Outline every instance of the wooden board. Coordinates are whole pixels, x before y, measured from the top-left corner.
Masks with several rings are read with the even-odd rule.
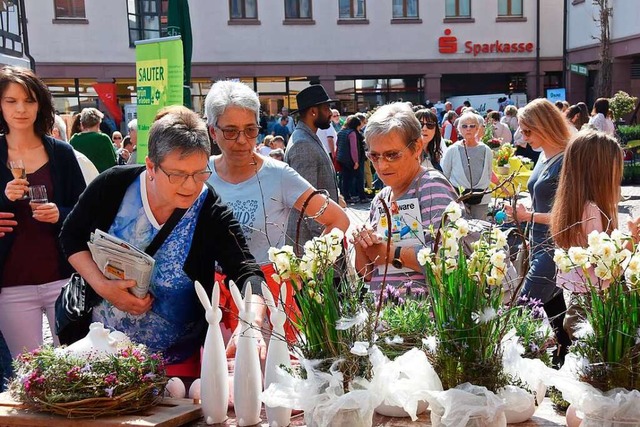
[[[87,427],[91,426],[102,427],[130,426],[159,427],[173,427],[185,425],[202,417],[201,406],[188,399],[176,399],[166,398],[158,405],[138,414],[108,417],[75,419],[66,418],[62,416],[40,412],[31,411],[20,408],[18,403],[11,400],[7,393],[1,393],[0,398],[0,427],[10,426],[49,427],[67,426],[74,427]]]

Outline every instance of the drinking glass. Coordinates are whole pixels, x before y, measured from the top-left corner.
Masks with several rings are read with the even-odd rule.
[[[32,211],[38,206],[44,204],[48,202],[47,194],[45,185],[34,185],[29,187],[30,204]]]
[[[14,178],[15,179],[26,179],[26,170],[24,164],[22,160],[18,159],[19,160],[10,160],[8,163],[9,168]],[[23,200],[28,198],[26,191],[20,200]]]

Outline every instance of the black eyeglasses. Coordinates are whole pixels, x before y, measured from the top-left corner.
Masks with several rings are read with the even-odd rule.
[[[473,129],[474,129],[478,126],[475,124],[462,124],[461,127],[463,129],[468,129],[466,128]]]
[[[435,129],[436,125],[437,124],[433,122],[421,121],[420,123],[422,128],[423,127],[426,126],[429,130]]]
[[[192,174],[176,173],[169,173],[164,170],[160,165],[157,165],[158,169],[159,169],[167,176],[169,181],[171,184],[182,185],[186,182],[189,177],[193,178],[196,183],[203,183],[208,180],[212,173],[212,172],[208,165],[205,171],[196,172]]]
[[[121,137],[115,136],[111,139],[116,140],[120,140],[123,138]]]
[[[376,163],[383,159],[387,162],[391,163],[397,161],[403,157],[404,153],[410,146],[406,146],[403,150],[395,150],[387,151],[383,153],[378,153],[367,151],[365,153],[368,158],[373,162]]]
[[[530,137],[532,130],[528,129],[524,129],[520,128],[521,133],[525,136],[528,137]]]
[[[242,132],[247,139],[255,139],[258,135],[261,128],[260,126],[254,126],[248,127],[242,130],[238,129],[228,128],[221,128],[214,126],[222,132],[225,139],[230,140],[236,141],[239,137]]]

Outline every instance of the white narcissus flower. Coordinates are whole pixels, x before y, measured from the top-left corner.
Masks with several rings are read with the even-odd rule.
[[[597,254],[601,259],[604,263],[610,264],[616,259],[617,251],[614,242],[605,242],[600,246],[600,250]]]
[[[451,201],[447,207],[446,207],[444,212],[447,216],[449,220],[449,221],[454,222],[461,218],[462,212],[459,203],[455,202],[456,201]]]
[[[630,257],[626,267],[626,272],[628,272],[630,276],[631,275],[636,275],[640,274],[640,256],[634,254],[634,255]]]
[[[600,263],[597,263],[594,269],[594,273],[599,279],[606,280],[610,280],[612,279],[612,275],[610,270],[608,266],[604,264],[599,262]]]
[[[464,237],[468,235],[469,231],[469,225],[467,221],[463,218],[460,218],[455,221],[456,232],[455,230],[455,237],[458,238]]]
[[[629,250],[625,248],[623,248],[617,253],[616,258],[617,262],[622,265],[627,265],[632,256],[632,252]]]
[[[607,237],[606,233],[601,233],[596,230],[590,232],[587,237],[588,243],[589,248],[594,252],[603,242],[604,238]]]
[[[276,270],[283,278],[287,278],[291,270],[291,260],[296,258],[295,257],[292,246],[286,245],[279,249],[273,248],[268,249],[269,260],[275,265]]]
[[[431,248],[427,247],[424,247],[418,251],[417,258],[418,261],[420,265],[425,266],[427,263],[431,258],[432,253]]]
[[[629,239],[629,235],[628,235],[620,230],[616,229],[614,229],[611,233],[610,238],[618,248],[620,248],[624,246],[625,242]]]
[[[492,228],[491,233],[492,240],[496,243],[494,245],[499,248],[504,248],[507,244],[507,238],[504,232],[503,232],[498,228]]]
[[[503,269],[504,269],[505,266],[506,254],[503,250],[496,250],[491,252],[490,259],[490,263],[496,267]]]
[[[589,260],[590,256],[589,252],[585,248],[579,247],[570,247],[567,253],[569,258],[573,264],[580,267],[584,269],[589,268],[590,264]]]
[[[445,272],[448,274],[452,273],[457,267],[457,259],[455,258],[447,258],[445,261]]]

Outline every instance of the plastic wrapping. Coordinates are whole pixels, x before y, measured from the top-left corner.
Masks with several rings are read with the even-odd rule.
[[[502,399],[484,387],[464,383],[450,390],[428,393],[428,401],[431,407],[431,422],[433,427],[463,427],[467,426],[480,427],[506,427],[506,421],[504,410],[505,405]]]
[[[636,426],[640,425],[640,391],[636,390],[629,391],[624,389],[614,389],[605,393],[589,394],[584,395],[577,409],[585,415],[581,427],[615,427]]]
[[[286,380],[271,384],[262,394],[261,399],[266,405],[300,409],[305,412],[305,420],[307,424],[319,427],[327,427],[341,424],[346,416],[349,420],[349,425],[357,426],[359,421],[366,426],[371,425],[374,409],[381,401],[380,397],[370,392],[368,381],[362,379],[354,380],[350,385],[351,389],[348,393],[344,393],[343,384],[343,376],[337,368],[340,361],[335,362],[327,373],[317,369],[319,361],[302,360],[307,379],[295,378],[280,369],[279,374],[287,376]]]
[[[442,384],[435,371],[429,362],[424,352],[414,348],[392,361],[385,357],[376,346],[372,351],[370,357],[373,368],[373,376],[369,389],[373,394],[379,396],[383,405],[402,408],[413,421],[417,420],[418,407],[422,406],[426,410],[425,402],[429,391],[442,391]],[[392,415],[383,409],[381,413],[385,415]]]
[[[543,362],[538,359],[527,359],[522,357],[524,349],[518,342],[518,337],[512,329],[505,337],[502,342],[503,354],[503,366],[506,373],[520,380],[526,385],[528,389],[534,392],[538,405],[540,405],[546,393],[545,379],[548,375],[548,368]]]

